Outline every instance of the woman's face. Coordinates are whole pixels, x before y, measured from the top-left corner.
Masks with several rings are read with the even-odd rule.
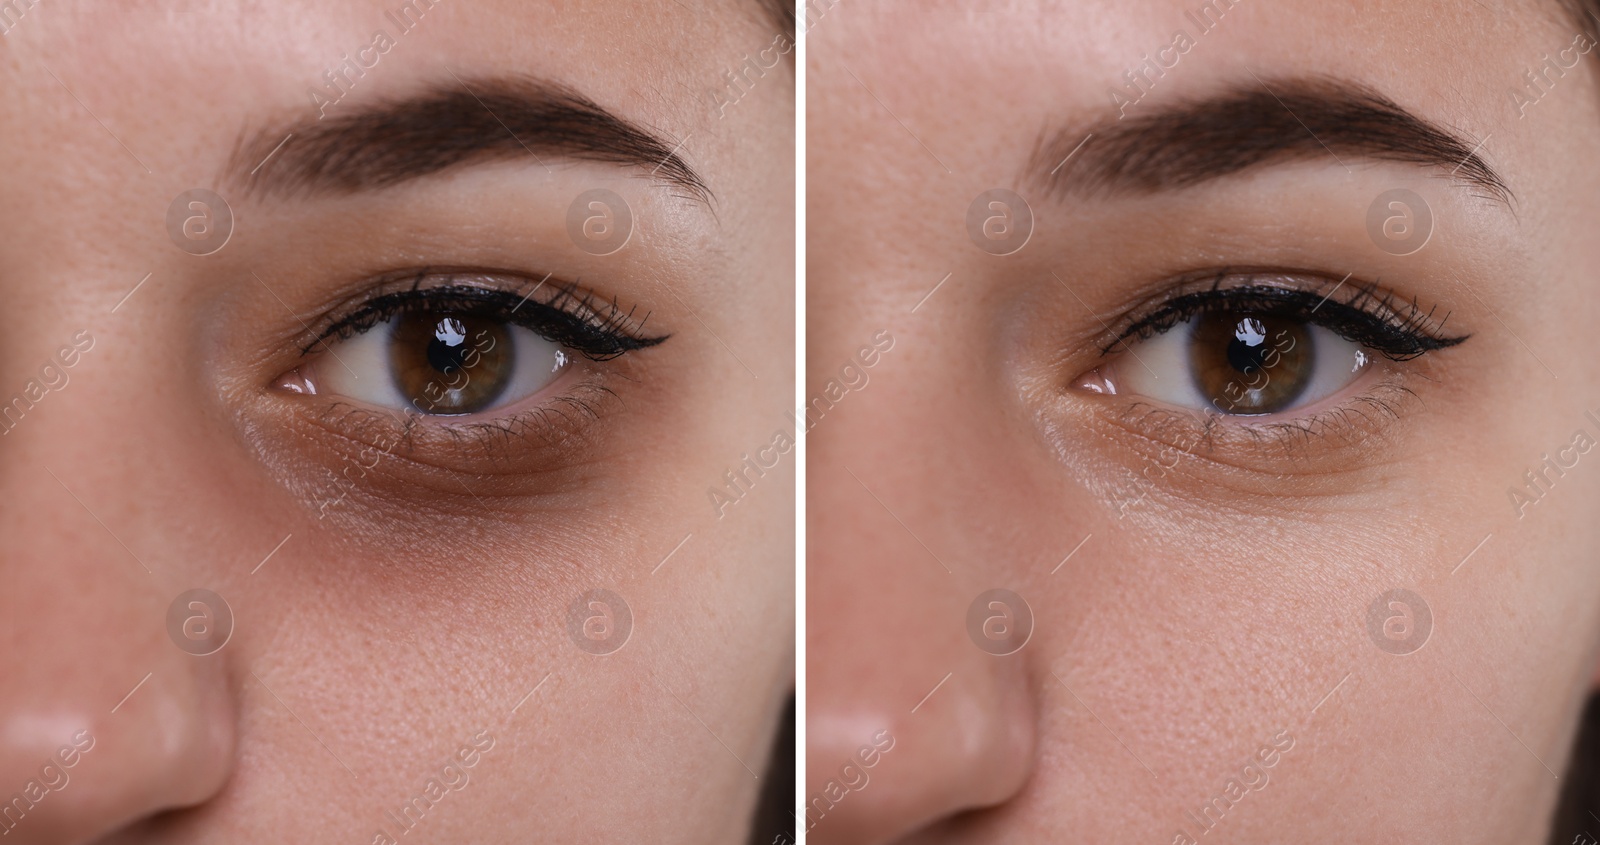
[[[1557,797],[1580,701],[1591,689],[1600,634],[1600,522],[1600,348],[1594,280],[1600,269],[1600,103],[1593,48],[1555,3],[1408,5],[1143,0],[969,10],[949,4],[836,5],[809,28],[808,262],[810,442],[807,823],[815,842],[1180,842],[1537,841]]]
[[[585,4],[581,9],[447,0],[172,7],[20,1],[4,4],[0,276],[7,330],[0,338],[0,537],[0,798],[24,797],[0,818],[8,842],[565,841],[742,841],[792,674],[792,450],[753,474],[736,503],[718,508],[707,493],[774,439],[792,397],[792,44],[755,4]]]

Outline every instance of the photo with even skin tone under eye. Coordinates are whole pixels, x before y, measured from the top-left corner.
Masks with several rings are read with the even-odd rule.
[[[808,4],[800,10],[806,33],[807,466],[804,828],[811,843],[1575,843],[1600,841],[1600,710],[1600,341],[1600,6],[1578,1],[1351,3],[1245,0],[1088,0],[1084,2]]]
[[[794,12],[758,0],[557,3],[442,0],[166,4],[17,0],[0,3],[0,197],[0,312],[0,728],[0,842],[48,845],[167,843],[793,842],[794,598]]]

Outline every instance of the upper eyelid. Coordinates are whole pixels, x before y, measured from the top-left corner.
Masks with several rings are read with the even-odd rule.
[[[636,308],[623,309],[616,299],[608,300],[575,281],[555,280],[550,273],[537,280],[525,275],[503,271],[422,268],[386,274],[378,277],[361,293],[346,300],[307,326],[300,344],[302,356],[319,347],[326,348],[329,338],[374,313],[372,306],[384,298],[416,294],[420,300],[427,291],[441,291],[441,296],[480,296],[485,304],[498,300],[503,304],[518,300],[512,310],[549,308],[585,323],[595,330],[624,336],[642,346],[656,345],[671,335],[648,336],[643,333],[650,314],[635,318]],[[363,332],[374,326],[369,324],[358,329]]]
[[[324,343],[338,327],[349,322],[363,311],[368,304],[384,296],[409,290],[420,290],[429,279],[439,279],[442,283],[425,287],[447,287],[459,281],[488,279],[515,280],[519,275],[498,271],[452,268],[419,267],[384,273],[372,277],[356,291],[330,307],[321,315],[305,324],[297,345],[305,352]],[[481,284],[485,289],[496,289],[495,285]]]
[[[1183,298],[1215,293],[1220,297],[1228,291],[1249,288],[1268,288],[1284,291],[1286,302],[1291,295],[1319,300],[1313,311],[1330,302],[1355,311],[1391,329],[1427,338],[1446,346],[1461,342],[1470,335],[1447,337],[1442,330],[1450,314],[1436,320],[1437,307],[1421,308],[1415,299],[1407,301],[1376,281],[1352,280],[1351,274],[1339,279],[1322,274],[1298,270],[1226,268],[1183,276],[1157,296],[1146,300],[1106,327],[1109,341],[1100,345],[1101,355],[1108,355],[1117,347],[1127,348],[1129,338],[1137,334],[1142,338],[1169,329],[1169,325],[1146,331],[1168,313],[1173,303]]]

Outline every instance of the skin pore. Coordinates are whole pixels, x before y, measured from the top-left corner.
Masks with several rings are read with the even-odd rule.
[[[577,841],[744,842],[793,673],[793,467],[786,457],[720,517],[705,492],[774,435],[792,396],[793,57],[754,75],[731,106],[726,72],[773,45],[782,28],[754,4],[610,3],[571,8],[441,0],[401,29],[390,16],[403,4],[34,4],[6,25],[3,56],[0,283],[8,327],[0,341],[0,396],[24,395],[47,363],[51,383],[0,436],[0,574],[0,799],[46,785],[22,816],[5,820],[6,842]],[[328,331],[378,296],[454,289],[455,307],[502,309],[458,324],[425,315],[420,343],[471,325],[483,359],[521,349],[548,368],[465,417],[428,418],[384,405],[385,347],[360,350],[397,312]],[[214,590],[232,610],[233,630],[221,649],[203,657],[181,651],[168,608],[189,589]],[[578,195],[602,188],[628,205],[632,236],[612,252],[587,247],[568,221]],[[167,221],[175,197],[197,187],[216,192],[232,208],[232,236],[207,256],[182,247],[220,219]],[[559,313],[571,321],[558,357],[533,355]],[[335,89],[323,74],[359,56],[365,72]],[[179,631],[216,623],[178,607]],[[596,646],[632,624],[620,650]],[[580,205],[576,226],[606,226]],[[405,120],[431,103],[440,120]],[[393,43],[369,50],[380,27]]]
[[[882,331],[896,340],[863,386],[809,431],[807,826],[815,843],[1544,841],[1583,700],[1594,690],[1600,629],[1598,473],[1584,444],[1600,443],[1600,340],[1595,339],[1600,122],[1592,49],[1530,93],[1525,73],[1573,45],[1578,25],[1556,5],[1135,2],[833,6],[808,32],[808,397],[826,396],[828,378]],[[1307,297],[1298,325],[1369,311],[1389,330],[1454,341],[1382,353],[1376,328],[1351,364],[1265,416],[1224,418],[1191,406],[1189,357],[1184,316],[1144,335],[1125,331],[1178,297],[1250,287]],[[971,605],[992,588],[1019,594],[1032,616],[1031,634],[1005,657],[984,651],[985,624],[1022,624],[1018,606]],[[1000,255],[983,240],[1027,224],[1016,206],[972,205],[995,188],[1022,196],[1033,221],[1021,247]],[[1350,109],[1367,92],[1401,110],[1384,118]],[[1400,111],[1436,135],[1399,140]],[[1315,328],[1297,342],[1326,351],[1342,341]],[[1417,249],[1396,245],[1410,226],[1431,230]],[[1183,121],[1227,102],[1230,121]],[[1384,192],[1413,198],[1398,221]],[[893,750],[862,756],[885,733]],[[1129,81],[1158,55],[1164,69]]]

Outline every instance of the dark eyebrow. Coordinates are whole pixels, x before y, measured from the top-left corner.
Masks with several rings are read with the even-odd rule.
[[[1478,153],[1478,148],[1445,129],[1427,121],[1363,85],[1325,78],[1295,78],[1270,82],[1255,80],[1208,98],[1149,108],[1149,112],[1106,121],[1097,126],[1044,135],[1036,151],[1029,172],[1052,194],[1146,193],[1187,187],[1268,164],[1328,157],[1344,165],[1344,157],[1359,157],[1436,167],[1510,205],[1512,194],[1502,178]]]
[[[565,86],[547,81],[510,77],[464,79],[457,77],[411,97],[381,102],[249,135],[236,148],[229,169],[233,181],[260,197],[322,192],[347,193],[383,188],[469,164],[525,158],[542,165],[549,156],[635,167],[709,205],[712,195],[702,177],[678,154],[679,147],[604,108]]]

